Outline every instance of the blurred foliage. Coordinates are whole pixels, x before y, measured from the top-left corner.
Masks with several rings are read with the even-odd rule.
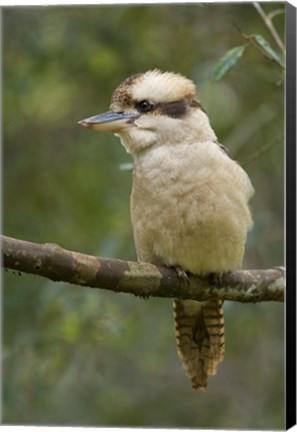
[[[263,56],[285,71],[285,47],[274,26],[273,22],[273,18],[280,13],[284,13],[284,9],[275,9],[266,14],[262,7],[259,3],[255,2],[252,4],[257,10],[259,14],[262,18],[277,46],[279,52],[276,52],[262,35],[254,34],[249,34],[251,35],[244,34],[236,22],[234,24],[243,38],[247,41],[244,45],[240,45],[228,50],[218,62],[216,65],[212,75],[213,80],[217,81],[223,78],[228,71],[238,62],[249,45],[259,50]],[[283,81],[285,75],[282,75],[279,84]]]
[[[118,169],[131,160],[114,136],[87,131],[76,124],[79,119],[107,110],[112,92],[119,83],[132,73],[154,68],[179,72],[193,79],[197,84],[200,97],[220,140],[249,173],[257,193],[251,203],[255,224],[247,242],[245,268],[266,268],[283,264],[284,147],[283,143],[284,85],[278,85],[280,71],[256,49],[247,49],[239,62],[217,83],[210,78],[215,66],[228,50],[244,43],[233,22],[250,34],[261,35],[275,50],[274,40],[251,3],[199,4],[78,7],[16,7],[3,10],[3,112],[3,230],[6,235],[35,242],[53,242],[69,249],[102,256],[135,259],[132,231],[129,216],[130,171]],[[137,298],[67,285],[24,274],[19,276],[9,271],[3,275],[4,328],[3,333],[3,422],[10,424],[216,428],[279,429],[284,427],[284,340],[283,305],[270,303],[251,305],[227,302],[225,306],[226,336],[226,356],[217,376],[211,379],[207,392],[194,392],[185,376],[176,352],[171,302],[160,299],[141,300]],[[273,22],[283,40],[284,15],[277,15]],[[284,9],[284,3],[264,3],[265,10]]]

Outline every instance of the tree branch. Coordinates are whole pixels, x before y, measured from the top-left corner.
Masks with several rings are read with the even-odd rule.
[[[3,264],[5,268],[27,273],[39,275],[54,281],[62,281],[73,284],[94,288],[100,288],[116,292],[128,293],[143,297],[153,296],[158,297],[202,300],[213,298],[242,302],[279,301],[284,301],[284,285],[285,269],[281,267],[263,270],[244,270],[231,272],[223,275],[219,287],[212,286],[209,281],[209,277],[201,277],[190,275],[188,282],[177,275],[177,272],[173,269],[146,263],[101,258],[66,250],[55,244],[37,244],[2,236]]]

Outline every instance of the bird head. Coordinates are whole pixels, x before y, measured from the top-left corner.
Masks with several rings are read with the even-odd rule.
[[[151,70],[144,73],[134,74],[121,83],[113,93],[109,112],[93,116],[79,121],[81,125],[97,131],[109,131],[119,136],[128,153],[135,155],[149,148],[162,145],[184,143],[192,143],[201,141],[216,140],[216,137],[211,127],[207,116],[196,94],[196,86],[192,81],[178,74],[156,70]]]

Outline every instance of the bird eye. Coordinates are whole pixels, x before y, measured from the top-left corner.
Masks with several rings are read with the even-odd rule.
[[[151,110],[152,110],[153,106],[148,100],[144,100],[140,102],[136,105],[137,110],[140,112],[145,113]]]

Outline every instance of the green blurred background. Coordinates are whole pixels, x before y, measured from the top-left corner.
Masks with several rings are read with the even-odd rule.
[[[284,87],[280,80],[280,70],[250,45],[237,65],[220,81],[214,82],[210,78],[217,62],[229,49],[246,42],[235,27],[234,22],[247,34],[260,34],[277,50],[272,37],[251,3],[75,7],[16,7],[3,10],[3,127],[3,231],[6,235],[34,242],[52,242],[73,250],[105,257],[136,259],[129,215],[129,197],[131,185],[131,171],[119,170],[120,165],[131,161],[116,137],[87,130],[77,125],[77,120],[107,110],[112,92],[121,81],[131,74],[156,67],[185,74],[197,83],[200,97],[219,139],[245,168],[257,192],[251,203],[255,224],[247,242],[245,268],[268,268],[283,264],[284,145],[283,141]],[[171,301],[164,299],[141,300],[135,297],[51,282],[39,277],[6,271],[3,277],[4,328],[3,333],[3,422],[9,424],[214,428],[279,429],[284,427],[284,340],[283,305],[270,303],[256,304],[225,303],[226,355],[217,376],[210,379],[208,392],[194,392],[183,371],[176,350]],[[273,20],[282,40],[284,32],[284,14],[279,14]],[[266,12],[284,8],[284,3],[263,3]],[[272,145],[265,153],[256,155],[262,147]]]

